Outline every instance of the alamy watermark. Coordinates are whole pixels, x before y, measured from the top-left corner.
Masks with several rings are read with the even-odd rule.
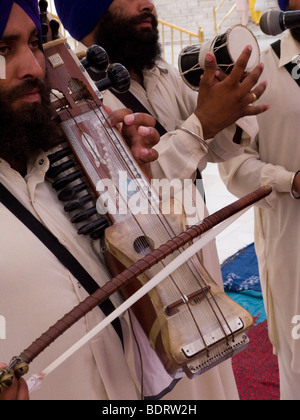
[[[6,321],[4,316],[0,315],[0,340],[5,340],[6,338]]]
[[[204,217],[203,182],[200,178],[194,182],[190,179],[181,180],[179,179],[151,179],[151,186],[142,178],[139,179],[130,177],[126,171],[120,171],[118,175],[117,179],[101,179],[97,184],[97,189],[99,196],[97,203],[97,212],[102,215],[108,214],[113,215],[125,215],[129,214],[134,215],[140,214],[147,215],[160,214],[165,215],[176,214],[174,215],[185,214],[186,218],[194,219],[195,224]],[[175,204],[179,202],[181,205]]]
[[[299,340],[300,338],[300,315],[295,315],[292,320],[292,324],[296,325],[292,328],[292,338],[295,340]]]
[[[294,80],[299,80],[300,76],[300,55],[297,56],[297,57],[293,59],[291,63],[295,65],[294,66],[291,73]]]

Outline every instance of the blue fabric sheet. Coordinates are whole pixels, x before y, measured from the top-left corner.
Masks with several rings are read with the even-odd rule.
[[[263,322],[266,318],[266,316],[261,288],[257,259],[255,251],[254,244],[250,244],[250,245],[239,251],[234,255],[226,260],[221,266],[225,293],[251,313],[251,315],[255,318],[257,323]]]

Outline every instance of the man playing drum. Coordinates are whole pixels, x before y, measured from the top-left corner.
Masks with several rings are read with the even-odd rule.
[[[298,27],[286,32],[280,41],[275,42],[262,53],[261,59],[265,66],[265,77],[269,83],[265,96],[271,107],[269,111],[262,116],[258,116],[259,134],[251,146],[245,149],[245,153],[229,162],[221,165],[220,172],[229,190],[237,196],[242,196],[258,186],[268,184],[273,186],[273,193],[255,208],[255,241],[265,306],[267,311],[269,337],[278,356],[280,379],[280,395],[282,400],[300,400],[300,350],[299,329],[300,301],[299,286],[300,270],[298,253],[300,242],[299,198],[300,194],[300,174],[299,111],[300,107],[299,72],[300,31]],[[281,10],[296,11],[300,9],[300,0],[278,0]]]

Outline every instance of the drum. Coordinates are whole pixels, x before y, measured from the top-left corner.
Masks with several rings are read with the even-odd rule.
[[[179,57],[178,65],[181,76],[187,85],[194,90],[198,90],[201,76],[204,72],[205,64],[205,57],[208,52],[212,52],[215,54],[217,62],[219,68],[228,74],[232,69],[243,50],[249,44],[252,48],[252,53],[246,68],[247,73],[254,69],[259,62],[260,56],[260,51],[258,43],[252,32],[244,26],[240,25],[235,25],[225,33],[216,37],[212,40],[207,41],[201,44],[198,44],[186,47],[182,50]]]

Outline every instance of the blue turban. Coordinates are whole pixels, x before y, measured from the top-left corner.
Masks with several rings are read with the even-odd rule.
[[[285,11],[287,8],[289,4],[289,0],[278,0],[278,4],[281,10]]]
[[[107,11],[113,0],[91,0],[87,1],[79,0],[55,0],[55,5],[58,16],[64,27],[70,34],[73,38],[79,41],[80,40],[93,31],[102,15]]]
[[[40,38],[42,37],[41,23],[40,19],[40,15],[38,5],[38,0],[0,0],[0,40],[2,37],[4,32],[14,3],[16,3],[25,11],[35,24],[39,32]],[[20,24],[21,26],[21,21]]]

